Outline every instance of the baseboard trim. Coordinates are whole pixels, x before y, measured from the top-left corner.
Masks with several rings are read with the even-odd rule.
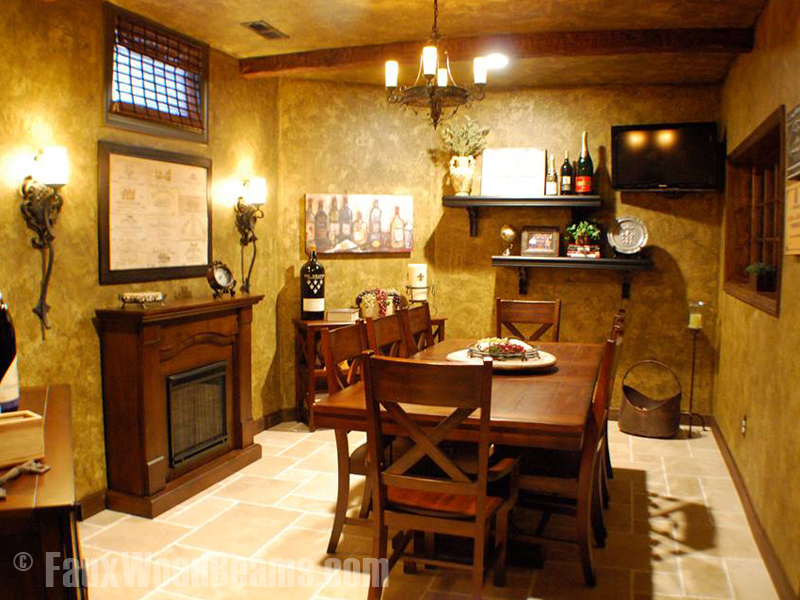
[[[747,489],[745,483],[723,434],[716,421],[712,420],[711,428],[732,478],[734,484],[743,506],[747,520],[767,569],[775,587],[780,600],[798,600],[798,596],[791,583],[770,540],[758,516]]]
[[[78,505],[80,509],[80,516],[79,520],[84,520],[106,509],[106,488],[97,492],[92,493],[85,496],[78,501]]]
[[[296,421],[296,417],[295,408],[289,409],[279,409],[268,414],[261,418],[262,424],[262,431],[268,429],[284,422]]]

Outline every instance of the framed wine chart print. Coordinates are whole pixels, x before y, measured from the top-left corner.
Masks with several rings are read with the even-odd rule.
[[[317,252],[323,254],[407,253],[411,251],[413,243],[413,196],[400,195],[348,194],[305,194],[305,245],[307,253],[314,242]]]
[[[164,280],[205,276],[207,266],[212,259],[211,184],[211,162],[208,158],[99,142],[99,185],[98,208],[100,285]]]

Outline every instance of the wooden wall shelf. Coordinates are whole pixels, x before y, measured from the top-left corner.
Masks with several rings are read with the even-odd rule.
[[[506,256],[492,256],[492,267],[515,267],[519,269],[519,293],[524,296],[528,292],[528,268],[590,269],[595,270],[615,270],[623,273],[622,290],[622,297],[626,299],[630,296],[630,281],[631,273],[635,271],[648,271],[654,269],[654,264],[652,260],[646,257],[626,258],[584,258],[562,257]]]
[[[570,208],[598,208],[602,206],[602,197],[598,195],[562,195],[560,196],[533,196],[525,198],[516,198],[485,196],[443,196],[443,205],[447,207],[466,208],[468,212],[470,224],[470,237],[476,237],[478,233],[478,217],[480,208]]]

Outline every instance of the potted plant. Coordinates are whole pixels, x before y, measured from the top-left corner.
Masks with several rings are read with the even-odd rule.
[[[600,248],[599,243],[601,236],[601,229],[595,222],[583,220],[572,223],[566,230],[566,238],[569,243],[567,250],[567,256],[574,257],[583,257],[600,258]]]
[[[447,154],[451,155],[449,166],[450,180],[457,196],[466,196],[470,194],[475,167],[475,160],[484,150],[489,129],[482,129],[476,122],[465,116],[463,120],[452,124],[444,128],[441,135],[442,146]]]
[[[759,262],[748,265],[745,269],[749,276],[749,281],[751,288],[758,292],[773,292],[776,288],[776,279],[777,271],[774,266],[764,263]]]

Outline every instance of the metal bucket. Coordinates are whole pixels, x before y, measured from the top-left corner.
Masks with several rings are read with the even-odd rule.
[[[668,438],[673,437],[680,431],[680,421],[682,390],[679,378],[667,365],[655,360],[644,360],[634,364],[626,371],[622,381],[623,398],[618,421],[619,429],[626,433],[639,436],[657,438]],[[632,370],[646,364],[654,365],[670,373],[678,385],[678,393],[670,398],[659,400],[654,399],[625,383]]]

